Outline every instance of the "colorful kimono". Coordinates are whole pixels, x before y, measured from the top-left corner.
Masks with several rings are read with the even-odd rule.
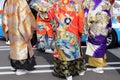
[[[41,20],[42,15],[40,14],[38,14],[37,18],[38,30],[36,30],[37,34],[37,39],[38,41],[37,48],[42,50],[49,49],[54,49],[54,46],[52,45],[53,43],[53,37],[54,39],[53,34],[53,32],[52,27],[50,23],[47,19],[47,18],[43,20],[42,18]],[[48,14],[46,13],[42,13],[43,15]],[[40,15],[41,15],[41,16],[40,17]],[[47,16],[48,15],[46,15],[46,16]]]
[[[84,4],[85,8],[86,22],[88,23],[84,24],[87,26],[88,36],[87,46],[86,55],[87,55],[91,56],[89,58],[89,64],[92,66],[98,67],[105,66],[106,64],[106,54],[105,56],[106,51],[106,47],[107,37],[109,29],[111,29],[111,18],[110,9],[111,5],[110,5],[109,1],[105,0],[85,0]]]
[[[39,0],[34,0],[36,1],[32,0],[30,4],[33,9],[34,9],[38,12],[37,17],[37,23],[38,29],[36,30],[37,36],[37,45],[36,46],[38,50],[42,51],[46,51],[46,49],[48,49],[52,51],[54,49],[53,42],[53,31],[51,27],[52,27],[49,21],[46,10],[48,10],[52,5],[52,1],[48,0],[41,0],[43,1]],[[45,10],[44,12],[40,12],[39,8],[40,9]]]
[[[34,17],[26,1],[27,0],[7,0],[5,4],[3,18],[3,31],[5,35],[6,39],[8,36],[11,44],[10,45],[10,58],[12,67],[14,67],[16,69],[32,69],[36,63],[35,62],[34,56],[34,52],[33,52],[30,40],[31,40],[33,33],[33,32],[36,28],[36,22]]]
[[[55,75],[64,76],[74,75],[75,74],[81,72],[81,71],[86,69],[84,63],[85,65],[84,61],[80,46],[81,46],[80,41],[82,32],[84,17],[84,11],[82,5],[82,1],[76,0],[59,0],[58,2],[54,4],[52,8],[48,11],[48,16],[52,25],[52,28],[55,34],[54,33],[55,41],[55,45],[56,49],[53,54],[54,56],[54,73]]]

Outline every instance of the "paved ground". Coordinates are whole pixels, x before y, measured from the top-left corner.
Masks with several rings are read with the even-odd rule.
[[[0,46],[6,46],[5,41],[5,39],[4,38],[0,38]]]
[[[25,75],[21,76],[17,76],[16,77],[15,72],[14,72],[10,70],[10,65],[8,57],[9,55],[9,46],[5,45],[5,40],[0,40],[0,80],[66,80],[63,78],[59,78],[52,75],[53,69],[53,58],[51,54],[43,53],[40,52],[34,49],[35,53],[36,61],[37,61],[36,70],[31,72],[30,73],[30,74]],[[91,71],[94,68],[92,68],[88,66],[88,68],[86,74],[83,76],[79,76],[77,75],[73,77],[73,80],[119,80],[120,78],[120,58],[119,54],[120,52],[120,48],[118,47],[114,49],[108,49],[107,52],[107,65],[108,66],[104,67],[105,73],[103,74],[98,74]],[[83,49],[82,47],[84,53],[86,49],[84,46]],[[86,61],[87,63],[87,56],[85,56]]]

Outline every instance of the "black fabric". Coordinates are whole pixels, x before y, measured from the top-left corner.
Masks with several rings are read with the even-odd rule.
[[[34,31],[33,36],[31,40],[32,47],[33,46],[37,44],[37,36],[36,31]]]
[[[28,4],[32,1],[30,0],[26,0]]]
[[[31,10],[36,20],[37,16],[37,11],[30,7]]]
[[[16,69],[19,69],[30,70],[28,71],[33,70],[36,69],[33,67],[37,64],[36,63],[34,55],[33,57],[23,60],[14,60],[10,59],[11,65],[12,67]]]

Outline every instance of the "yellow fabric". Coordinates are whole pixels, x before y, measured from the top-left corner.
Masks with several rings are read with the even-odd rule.
[[[106,55],[102,58],[97,58],[89,56],[89,58],[88,62],[90,66],[97,67],[102,67],[106,66]]]

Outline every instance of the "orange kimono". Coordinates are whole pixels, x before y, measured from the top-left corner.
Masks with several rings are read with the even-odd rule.
[[[82,31],[83,26],[84,22],[84,12],[82,4],[82,0],[57,0],[57,1],[50,9],[49,8],[47,12],[48,14],[48,18],[52,26],[51,28],[54,32],[53,36],[54,34],[55,49],[53,54],[54,58],[54,75],[56,75],[62,77],[70,76],[80,72],[86,70],[85,64],[82,53],[80,46],[81,46],[80,42]],[[42,8],[38,10],[40,10],[44,12],[44,10]],[[43,20],[45,20],[44,17]]]
[[[43,49],[41,50],[49,49],[53,49],[54,48],[52,44],[53,42],[53,32],[51,22],[50,24],[49,20],[47,16],[47,13],[43,12],[42,13],[38,13],[37,17],[37,21],[38,29],[36,30],[38,43],[37,46],[38,49]],[[43,20],[42,17],[43,16],[46,15],[46,18],[45,16]]]
[[[52,8],[48,11],[48,16],[52,25],[52,30],[53,28],[55,35],[54,33],[55,39],[55,49],[53,54],[54,58],[54,75],[56,75],[62,77],[71,76],[77,74],[75,73],[80,73],[81,71],[85,71],[86,69],[84,60],[80,46],[81,46],[81,37],[84,21],[84,12],[82,4],[82,0],[58,0],[58,2],[54,4]],[[72,80],[71,78],[70,80]]]
[[[50,21],[52,24],[52,29],[54,30],[55,34],[55,41],[56,51],[55,53],[59,55],[54,57],[56,57],[61,60],[66,61],[70,61],[81,58],[80,41],[80,36],[81,38],[80,34],[82,34],[83,23],[84,19],[84,11],[81,5],[77,4],[80,2],[75,1],[74,0],[72,4],[72,1],[67,4],[63,5],[65,4],[61,1],[59,1],[54,5],[53,5],[54,7],[49,10],[48,14]]]

